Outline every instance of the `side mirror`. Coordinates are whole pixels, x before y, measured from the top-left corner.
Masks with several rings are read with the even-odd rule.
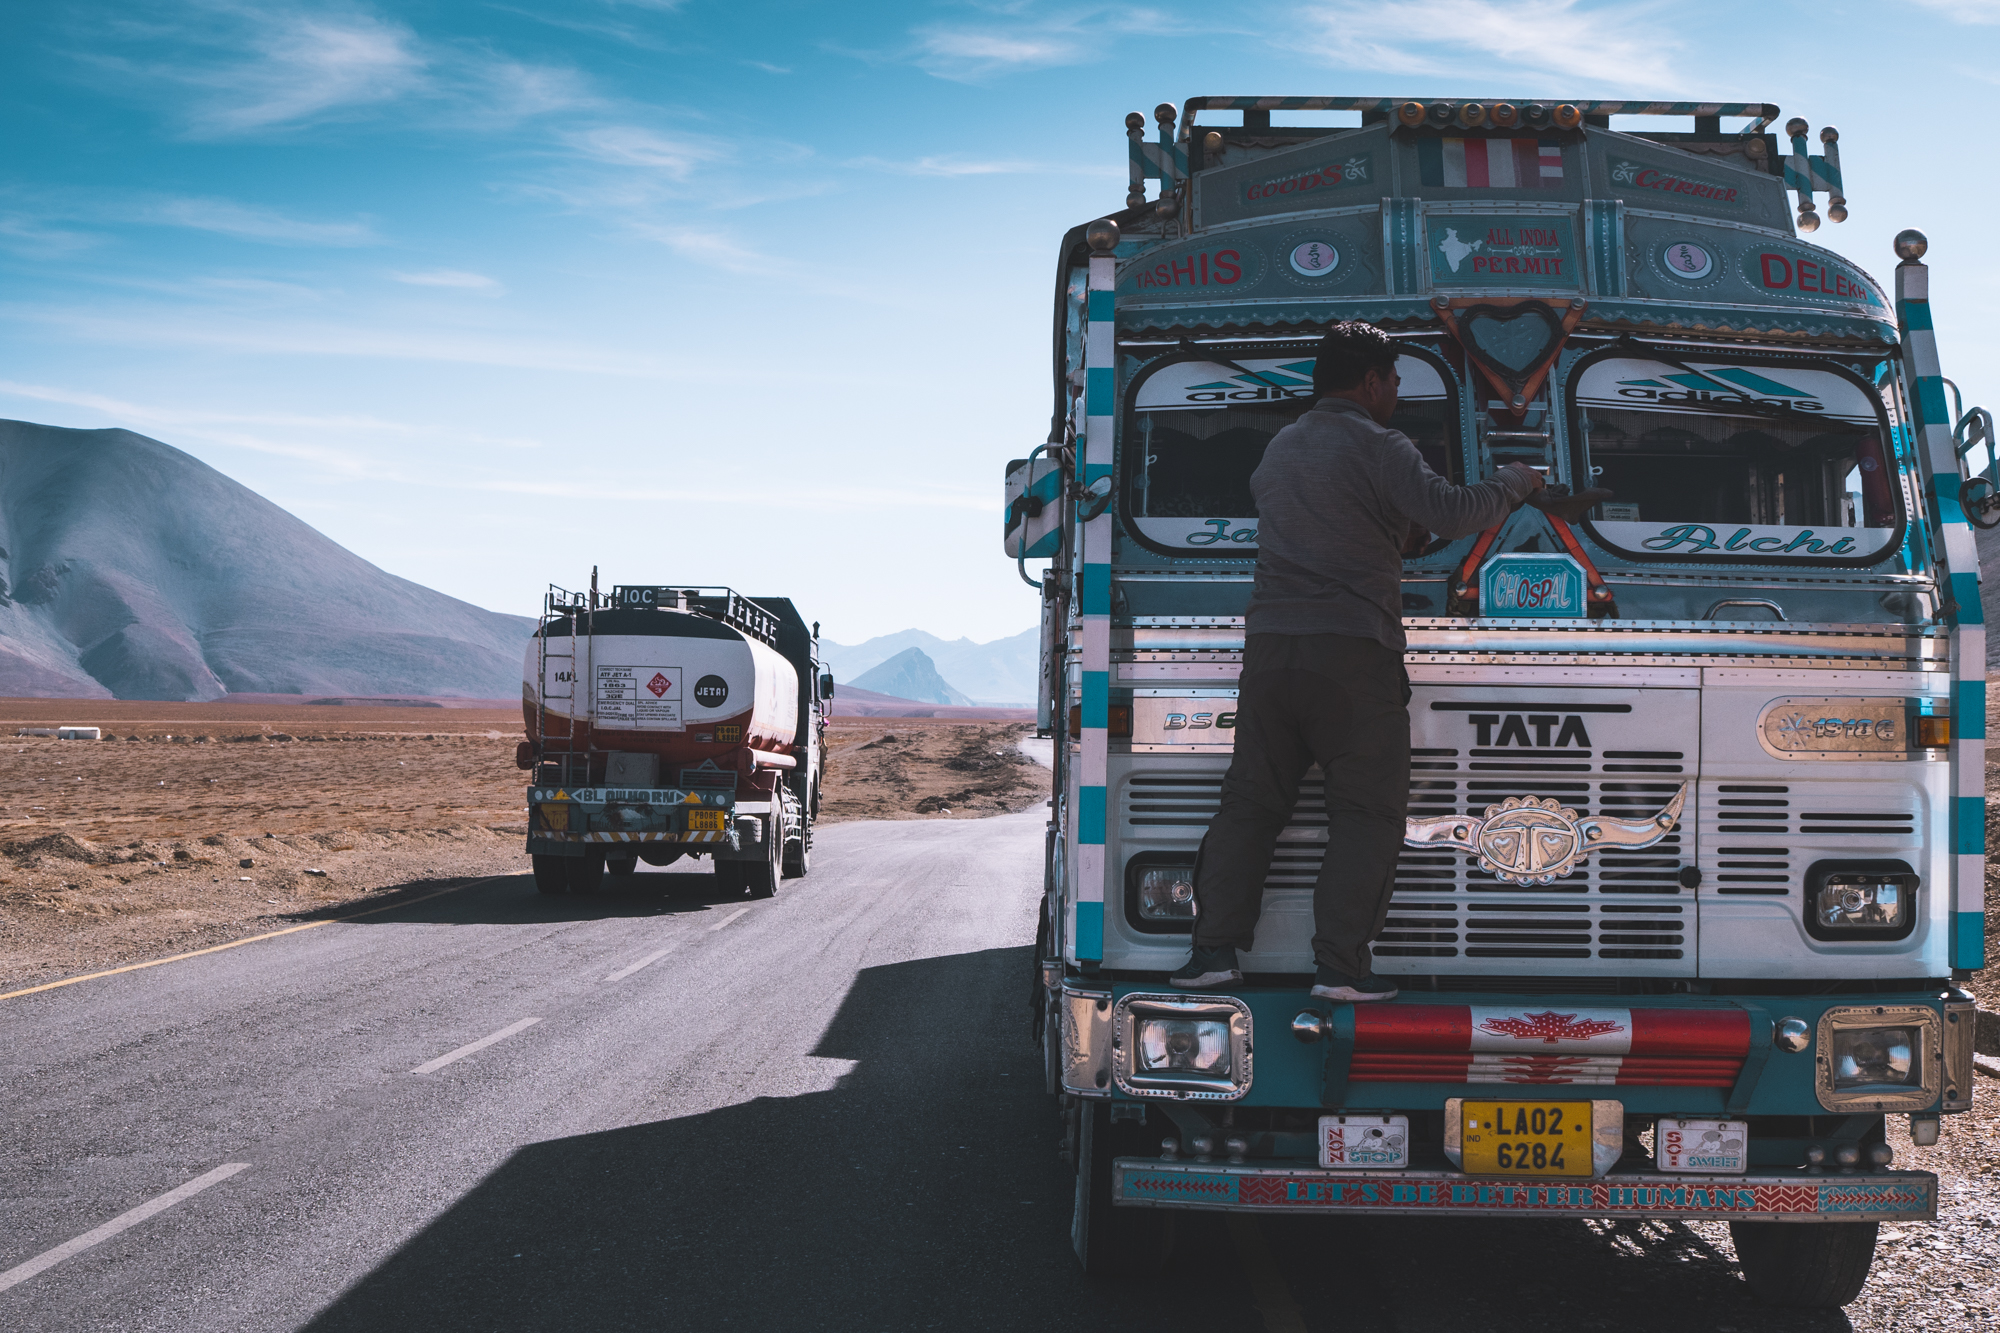
[[[834,697],[835,684],[833,675],[829,672],[821,674],[819,678],[819,696],[823,699],[830,699]]]

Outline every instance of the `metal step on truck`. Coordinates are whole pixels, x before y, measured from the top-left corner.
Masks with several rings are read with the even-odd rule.
[[[602,598],[594,569],[588,594],[551,587],[524,661],[523,706],[526,737],[517,748],[516,763],[531,772],[527,845],[539,890],[557,896],[595,892],[606,874],[631,876],[640,862],[661,867],[687,856],[708,858],[721,893],[771,897],[784,880],[807,875],[825,768],[824,733],[834,685],[818,659],[818,624],[808,627],[788,598],[748,598],[730,589],[621,585]]]
[[[1922,234],[1896,235],[1893,289],[1801,235],[1847,215],[1837,138],[1764,104],[1200,97],[1127,120],[1131,188],[1124,208],[1061,239],[1054,292],[1053,421],[1047,442],[1006,470],[1005,551],[1043,598],[1043,716],[1059,737],[1041,933],[1038,1028],[1077,1170],[1073,1247],[1093,1274],[1159,1263],[1176,1210],[1728,1221],[1748,1283],[1771,1302],[1824,1307],[1851,1301],[1866,1280],[1879,1222],[1936,1218],[1937,1178],[1895,1164],[1889,1117],[1925,1146],[1971,1104],[1974,1003],[1956,984],[1983,965],[1985,648],[1973,527],[1996,523],[1991,417],[1950,407],[1933,337]],[[1413,754],[1407,835],[1374,965],[1401,989],[1395,1001],[1351,1006],[1311,1000],[1311,883],[1332,846],[1316,770],[1280,838],[1245,984],[1193,995],[1165,984],[1189,952],[1195,860],[1227,766],[1259,524],[1247,483],[1273,435],[1311,407],[1315,341],[1339,320],[1371,321],[1399,342],[1400,428],[1439,475],[1464,484],[1525,461],[1553,486],[1614,492],[1573,523],[1531,507],[1464,539],[1413,533],[1402,576]]]

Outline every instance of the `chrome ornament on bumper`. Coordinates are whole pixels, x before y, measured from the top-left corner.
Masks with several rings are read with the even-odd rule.
[[[1580,816],[1554,798],[1511,797],[1486,809],[1483,817],[1449,816],[1406,819],[1406,847],[1447,847],[1477,853],[1481,868],[1502,881],[1524,886],[1545,885],[1576,871],[1591,851],[1604,847],[1639,849],[1655,845],[1677,826],[1691,783],[1683,782],[1673,798],[1652,817],[1638,820],[1613,819],[1600,815]]]

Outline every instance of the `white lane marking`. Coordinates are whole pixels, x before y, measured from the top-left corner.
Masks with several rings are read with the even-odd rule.
[[[94,1246],[202,1191],[249,1168],[250,1163],[227,1163],[121,1215],[90,1231],[0,1274],[0,1291],[10,1288],[81,1252]]]
[[[747,905],[738,909],[723,918],[708,929],[712,932],[721,930],[751,910]]]
[[[410,1072],[417,1075],[429,1073],[515,1034],[541,1021],[539,1017],[530,1017],[517,1022],[417,1067]]]
[[[607,983],[621,980],[658,961],[673,952],[679,946],[677,942],[653,953],[607,976],[603,980]]]

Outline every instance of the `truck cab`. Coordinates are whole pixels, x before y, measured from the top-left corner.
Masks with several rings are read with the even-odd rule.
[[[1974,527],[1996,523],[1990,417],[1950,408],[1930,324],[1924,238],[1903,232],[1890,287],[1804,236],[1847,215],[1837,138],[1760,104],[1200,97],[1127,120],[1127,205],[1064,236],[1055,277],[1052,423],[1046,442],[1007,468],[1004,550],[1043,599],[1042,723],[1059,738],[1039,943],[1040,1013],[1049,1088],[1065,1105],[1078,1175],[1073,1242],[1092,1272],[1157,1263],[1174,1209],[1728,1220],[1752,1287],[1782,1304],[1841,1305],[1861,1289],[1880,1221],[1935,1218],[1936,1177],[1896,1166],[1885,1118],[1904,1116],[1918,1145],[1971,1105],[1974,1004],[1958,984],[1983,965],[1985,651]],[[1390,1003],[1341,1007],[1310,999],[1311,885],[1330,846],[1316,770],[1276,848],[1245,984],[1205,995],[1170,989],[1199,911],[1192,871],[1227,768],[1258,532],[1248,481],[1271,438],[1313,406],[1313,347],[1331,322],[1376,323],[1398,342],[1402,397],[1394,420],[1439,475],[1464,484],[1525,461],[1553,486],[1614,492],[1573,524],[1528,506],[1479,535],[1409,534],[1402,587],[1413,755],[1407,839],[1374,965],[1402,990]],[[1286,125],[1286,113],[1330,111],[1349,125]]]

